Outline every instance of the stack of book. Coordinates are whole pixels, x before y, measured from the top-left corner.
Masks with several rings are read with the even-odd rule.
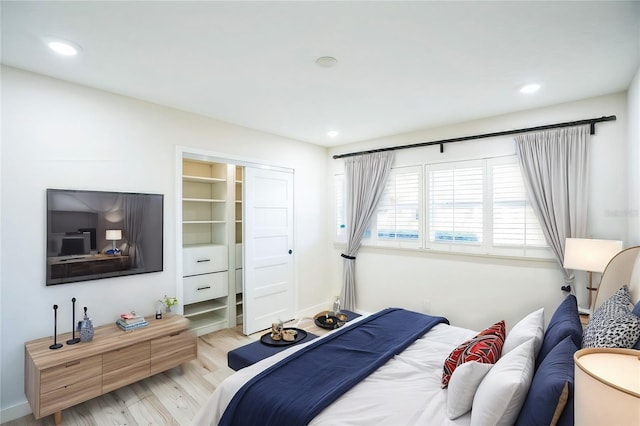
[[[135,315],[136,314],[132,314],[126,313],[128,314],[121,314],[120,318],[115,322],[119,327],[125,331],[127,331],[147,326],[148,324],[144,317]]]

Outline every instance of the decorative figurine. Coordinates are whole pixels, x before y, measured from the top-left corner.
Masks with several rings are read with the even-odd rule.
[[[87,342],[92,340],[94,335],[94,330],[93,325],[91,320],[87,314],[87,307],[84,307],[84,318],[80,322],[78,327],[80,332],[80,342]]]
[[[156,309],[155,318],[158,319],[162,319],[162,314],[164,303],[162,300],[158,300],[156,304]]]

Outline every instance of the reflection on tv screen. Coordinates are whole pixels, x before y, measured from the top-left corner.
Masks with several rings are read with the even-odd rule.
[[[47,236],[46,285],[55,285],[96,279],[163,271],[163,194],[155,194],[47,189]]]

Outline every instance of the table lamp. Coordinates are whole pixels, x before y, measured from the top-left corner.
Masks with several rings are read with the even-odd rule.
[[[563,265],[565,269],[588,271],[588,309],[592,309],[592,292],[598,289],[592,285],[592,272],[602,273],[611,259],[622,249],[622,241],[574,238],[567,238],[565,244],[564,261]]]
[[[112,242],[112,251],[114,254],[117,253],[116,242],[117,241],[122,239],[122,231],[120,230],[106,230],[106,240],[111,240]]]
[[[575,425],[597,425],[636,426],[640,424],[640,351],[630,349],[608,348],[590,348],[578,350],[574,355],[575,367],[574,392],[575,420]]]

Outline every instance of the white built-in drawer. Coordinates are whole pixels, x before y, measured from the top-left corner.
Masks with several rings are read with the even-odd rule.
[[[228,270],[228,250],[226,246],[222,245],[207,245],[205,246],[185,247],[183,250],[183,275],[188,276],[207,273]]]
[[[227,296],[228,292],[228,276],[227,272],[220,272],[215,273],[186,277],[183,280],[184,302],[186,304],[195,303],[211,299]]]
[[[243,270],[238,268],[235,272],[235,280],[236,294],[241,293],[242,293],[243,289]]]

